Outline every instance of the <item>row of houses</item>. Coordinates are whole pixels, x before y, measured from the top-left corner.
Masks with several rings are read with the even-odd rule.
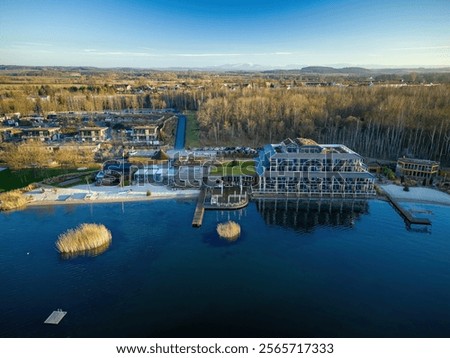
[[[62,136],[61,127],[32,127],[28,128],[10,127],[0,127],[0,142],[10,140],[14,138],[25,139],[36,139],[44,142],[59,141]],[[157,126],[151,125],[144,126],[136,126],[131,128],[130,135],[130,141],[137,143],[143,143],[153,145],[159,144],[159,130]],[[82,142],[97,143],[108,141],[108,127],[83,127],[78,129],[78,134],[77,139]]]

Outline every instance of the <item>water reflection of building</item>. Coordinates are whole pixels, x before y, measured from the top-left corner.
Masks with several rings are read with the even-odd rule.
[[[368,212],[368,204],[366,200],[318,200],[296,199],[255,199],[257,209],[267,224],[293,228],[297,230],[306,232],[311,231],[317,226],[335,226],[352,227],[359,216]]]

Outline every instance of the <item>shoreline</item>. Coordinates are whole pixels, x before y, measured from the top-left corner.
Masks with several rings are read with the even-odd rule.
[[[58,205],[73,205],[96,204],[118,203],[133,202],[139,202],[159,200],[182,199],[195,199],[197,196],[197,194],[188,194],[184,195],[170,195],[136,198],[125,197],[121,198],[99,199],[89,200],[77,199],[61,201],[62,200],[50,200],[32,201],[27,204],[27,207],[51,206]]]
[[[157,186],[150,184],[137,187],[133,186],[125,188],[111,187],[96,187],[92,188],[86,185],[82,185],[69,188],[44,188],[36,189],[27,193],[34,199],[27,204],[27,207],[62,205],[119,203],[130,202],[140,202],[156,200],[181,199],[196,199],[201,191],[198,189],[182,189],[176,190],[170,189],[164,186]],[[386,184],[379,187],[399,202],[420,203],[425,204],[450,206],[450,195],[435,189],[420,187],[413,187],[407,192],[403,192],[403,187],[393,184]],[[382,195],[378,195],[368,198],[360,198],[364,200],[386,200]],[[299,197],[295,198],[287,198],[294,200],[323,200],[320,198],[306,198]],[[269,197],[265,198],[261,197],[261,199],[278,199]],[[151,195],[147,197],[147,191],[151,191]],[[286,197],[280,197],[279,199],[286,199]]]
[[[157,186],[148,184],[143,186],[115,187],[92,187],[88,185],[81,185],[68,188],[62,188],[46,187],[38,188],[27,193],[32,199],[27,205],[28,207],[37,206],[70,205],[79,204],[92,204],[149,201],[153,200],[185,198],[196,198],[200,191],[196,189],[191,189],[173,190],[163,186]],[[150,195],[146,194],[150,191]]]

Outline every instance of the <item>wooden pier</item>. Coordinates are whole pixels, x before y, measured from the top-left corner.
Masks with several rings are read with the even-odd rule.
[[[206,196],[206,191],[207,191],[206,187],[202,187],[198,198],[197,205],[195,210],[193,219],[192,224],[193,227],[200,227],[202,224],[205,208],[204,204]]]
[[[430,220],[427,218],[417,218],[411,215],[411,213],[400,205],[398,202],[387,193],[385,192],[386,196],[393,206],[409,224],[430,225],[432,224]]]

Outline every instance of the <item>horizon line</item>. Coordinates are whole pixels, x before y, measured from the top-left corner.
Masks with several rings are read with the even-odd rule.
[[[300,70],[311,67],[328,68],[339,70],[354,68],[359,68],[367,70],[398,69],[396,70],[435,69],[450,69],[450,65],[422,65],[418,64],[414,65],[382,65],[372,64],[368,65],[360,64],[325,64],[303,65],[290,64],[286,65],[264,65],[249,63],[228,63],[230,64],[212,65],[188,66],[179,65],[163,67],[159,66],[150,66],[146,67],[142,66],[102,66],[85,64],[83,65],[60,65],[56,64],[46,65],[14,64],[0,64],[0,67],[27,67],[31,68],[35,67],[40,68],[52,67],[63,68],[91,68],[108,70],[109,69],[125,69],[148,70],[166,70],[175,69],[198,70],[208,70],[215,69],[232,70],[235,65],[236,67],[236,71],[254,71],[254,72],[270,70]],[[244,69],[239,69],[239,67],[247,67]]]

